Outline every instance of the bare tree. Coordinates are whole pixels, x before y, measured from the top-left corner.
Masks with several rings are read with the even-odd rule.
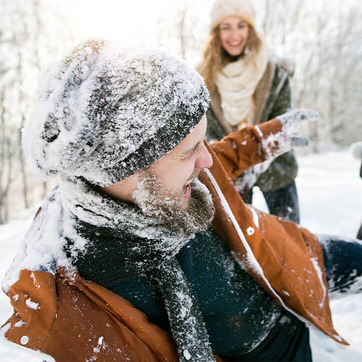
[[[187,61],[194,67],[199,60],[202,48],[207,35],[207,27],[208,25],[206,16],[200,16],[197,2],[189,0],[183,0],[177,3],[180,5],[172,16],[164,16],[161,14],[157,21],[158,25],[157,36],[158,42],[160,46],[170,51],[175,53]]]
[[[8,195],[11,184],[12,178],[12,166],[13,152],[12,143],[6,125],[6,108],[4,105],[5,94],[5,90],[2,88],[0,96],[1,107],[0,112],[1,121],[0,126],[0,190],[0,224],[7,220],[9,214],[8,203]]]
[[[30,174],[27,168],[22,150],[21,139],[21,131],[37,98],[37,78],[39,71],[44,64],[46,55],[52,58],[57,55],[53,51],[60,48],[63,43],[59,40],[65,35],[52,37],[49,29],[56,30],[58,13],[53,5],[44,0],[30,0],[26,1],[16,0],[9,2],[5,0],[0,0],[0,8],[3,20],[0,25],[0,72],[2,76],[0,80],[0,112],[1,118],[0,137],[1,141],[0,170],[0,223],[6,222],[9,211],[16,208],[20,209],[30,206],[39,193],[44,192],[46,185],[40,182],[34,182],[34,178]],[[66,27],[62,26],[62,34],[67,34]],[[55,21],[51,22],[52,16]]]
[[[297,1],[285,0],[259,0],[258,5],[259,13],[262,14],[262,24],[267,37],[268,43],[281,56],[290,58],[296,65],[296,72],[292,81],[295,106],[315,108],[320,112],[321,118],[319,122],[309,126],[309,135],[314,141],[315,147],[318,148],[318,143],[327,141],[342,145],[347,145],[362,138],[362,127],[360,127],[361,112],[360,101],[356,98],[360,98],[362,82],[357,80],[362,78],[362,72],[360,59],[361,53],[361,25],[359,21],[362,14],[361,5],[352,6],[352,2],[339,0],[333,2],[322,0],[317,3],[310,0]]]

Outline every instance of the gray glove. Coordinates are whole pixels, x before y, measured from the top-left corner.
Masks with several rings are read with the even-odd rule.
[[[307,109],[296,109],[276,117],[282,124],[281,132],[274,134],[262,141],[262,148],[266,159],[265,161],[246,170],[241,177],[236,180],[235,185],[240,194],[245,196],[250,189],[255,183],[260,175],[261,174],[266,171],[274,159],[280,155],[291,150],[294,146],[306,146],[310,144],[310,139],[306,137],[293,136],[292,134],[298,131],[302,125],[309,121],[314,121],[318,120],[319,116],[318,112]]]
[[[298,132],[301,126],[308,121],[316,121],[319,119],[319,115],[316,111],[308,109],[296,109],[276,117],[276,118],[280,120],[283,126],[281,130],[289,136],[292,147],[297,146],[306,146],[310,144],[310,139],[306,137],[294,136],[291,134]]]

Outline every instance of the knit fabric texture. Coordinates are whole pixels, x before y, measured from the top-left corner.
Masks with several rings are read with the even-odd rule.
[[[253,107],[253,95],[258,84],[265,72],[268,61],[268,50],[263,40],[262,45],[259,51],[255,53],[254,60],[252,63],[248,58],[243,57],[234,62],[230,62],[216,74],[216,85],[221,98],[221,107],[226,121],[232,126],[243,126],[253,123],[254,119],[247,119]]]
[[[92,187],[78,178],[73,180],[63,181],[59,185],[60,192],[57,197],[62,199],[61,205],[62,211],[62,232],[65,242],[64,247],[70,260],[84,278],[108,287],[125,280],[146,274],[153,280],[160,291],[167,311],[172,333],[177,345],[180,361],[214,361],[208,334],[198,306],[185,276],[176,257],[177,253],[194,237],[194,233],[178,229],[174,230],[152,217],[146,215],[135,205],[114,200],[92,189]],[[200,181],[195,181],[197,187],[206,188]]]
[[[219,25],[222,20],[227,17],[234,15],[239,16],[249,24],[254,29],[256,25],[256,12],[254,6],[250,0],[217,0],[213,5],[210,14],[210,30],[212,30]]]
[[[209,96],[201,76],[182,60],[159,49],[147,48],[124,49],[106,41],[90,40],[77,47],[68,57],[45,68],[40,77],[40,97],[23,132],[23,145],[27,161],[34,173],[44,180],[60,176],[66,177],[80,176],[95,185],[106,186],[122,180],[157,161],[182,141],[198,123],[208,107]]]

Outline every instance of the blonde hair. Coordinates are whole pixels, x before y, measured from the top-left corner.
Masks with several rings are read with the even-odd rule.
[[[226,65],[230,62],[237,60],[244,57],[253,62],[262,45],[262,40],[254,28],[249,25],[249,34],[247,43],[242,53],[237,57],[230,56],[223,48],[221,45],[219,25],[212,29],[207,42],[204,48],[200,72],[210,93],[216,90],[215,82],[216,74]]]

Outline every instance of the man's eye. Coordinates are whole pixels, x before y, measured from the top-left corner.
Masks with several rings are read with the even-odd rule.
[[[193,152],[193,154],[200,152],[201,148],[202,150],[203,144],[202,142],[201,144],[199,144]]]
[[[191,157],[195,154],[195,150],[193,151],[185,157],[185,159],[189,159]]]
[[[194,148],[196,149],[194,149],[188,154],[183,157],[182,160],[186,160],[193,156],[196,153],[200,151],[203,146],[203,143],[201,143]]]

